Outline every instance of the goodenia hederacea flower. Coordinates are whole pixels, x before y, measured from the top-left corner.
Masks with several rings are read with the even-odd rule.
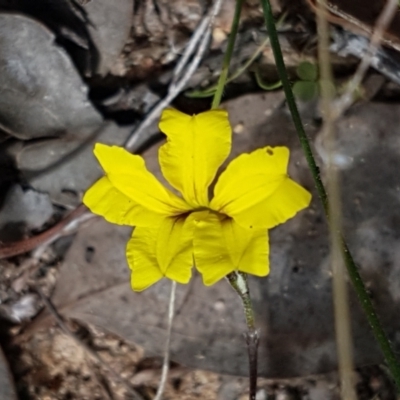
[[[268,230],[284,222],[309,205],[311,194],[287,176],[289,150],[285,147],[266,147],[247,154],[243,154],[232,161],[218,179],[211,200],[209,194],[210,186],[214,180],[218,170],[229,155],[231,148],[231,129],[226,110],[212,110],[191,117],[173,109],[163,111],[159,129],[166,134],[167,142],[159,149],[159,162],[163,176],[171,186],[171,190],[163,186],[146,168],[143,158],[132,154],[120,147],[96,144],[94,152],[105,173],[85,194],[83,201],[93,213],[101,215],[109,222],[136,227],[127,245],[127,259],[132,272],[132,288],[137,291],[143,290],[165,277],[180,283],[187,283],[190,279],[193,265],[202,274],[204,285],[211,285],[233,271],[240,271],[258,276],[266,276],[269,272],[269,253]]]

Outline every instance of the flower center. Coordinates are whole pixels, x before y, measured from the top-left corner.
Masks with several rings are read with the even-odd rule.
[[[207,219],[210,215],[214,215],[218,217],[218,218],[221,222],[223,221],[232,218],[227,215],[219,212],[208,207],[201,207],[194,209],[184,214],[180,215],[185,218],[189,216],[189,215],[193,215],[194,220],[197,222]]]

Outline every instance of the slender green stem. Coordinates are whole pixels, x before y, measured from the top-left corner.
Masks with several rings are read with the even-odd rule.
[[[316,186],[316,188],[329,222],[329,210],[327,194],[321,179],[319,169],[316,163],[296,105],[291,86],[285,66],[274,22],[270,0],[261,0],[266,24],[269,33],[276,64],[286,97],[287,102],[298,135]],[[354,260],[341,234],[342,252],[348,273],[361,305],[376,339],[379,345],[398,388],[400,392],[400,366],[396,358],[392,348],[373,306]]]
[[[224,55],[223,64],[221,74],[219,78],[216,90],[214,96],[211,108],[213,109],[218,108],[219,104],[220,104],[226,82],[228,77],[229,67],[233,52],[236,37],[239,27],[240,18],[242,7],[244,0],[236,0],[235,11],[232,23],[231,30],[226,51]]]
[[[269,42],[269,37],[267,37],[258,47],[252,56],[240,67],[230,76],[225,80],[225,85],[231,82],[243,74],[254,62]],[[210,97],[214,96],[216,90],[218,86],[218,81],[216,84],[202,90],[195,90],[185,93],[185,96],[192,98],[203,98]],[[255,72],[257,82],[260,87],[266,90],[273,90],[281,86],[280,81],[269,86],[259,81],[260,77],[259,78],[258,67]],[[276,24],[277,28],[282,25],[286,16],[287,15],[283,14]]]
[[[394,353],[393,349],[381,324],[378,316],[370,299],[364,283],[358,271],[358,269],[355,263],[344,239],[342,237],[342,249],[346,266],[353,286],[356,292],[365,314],[370,325],[376,340],[378,342],[392,376],[395,381],[398,390],[400,393],[400,365]]]
[[[256,400],[257,381],[257,356],[259,340],[259,336],[255,324],[254,314],[247,281],[247,275],[241,272],[237,272],[235,271],[226,276],[232,287],[238,294],[242,301],[247,326],[246,339],[249,361],[249,378],[250,382],[249,389],[249,400]]]
[[[249,329],[254,330],[255,328],[255,324],[254,315],[247,282],[247,278],[246,274],[239,272],[231,272],[227,277],[228,281],[234,289],[239,295],[242,301],[245,313],[246,323]]]
[[[231,82],[243,74],[256,59],[269,42],[269,38],[268,36],[256,50],[254,54],[239,68],[230,76],[226,80],[225,85]],[[185,94],[185,96],[193,98],[199,98],[210,97],[214,95],[216,90],[218,86],[218,83],[202,90],[194,90]]]
[[[268,84],[264,82],[263,81],[260,75],[258,67],[255,70],[255,75],[256,81],[259,87],[264,90],[269,91],[277,89],[281,87],[282,86],[282,82],[280,80],[274,83]]]
[[[320,172],[315,160],[299,113],[291,87],[291,86],[284,62],[275,24],[272,13],[271,5],[269,0],[261,0],[269,36],[278,72],[285,94],[288,106],[306,158],[312,174],[314,178],[318,193],[323,205],[325,212],[328,213],[328,200],[326,192],[320,176]]]

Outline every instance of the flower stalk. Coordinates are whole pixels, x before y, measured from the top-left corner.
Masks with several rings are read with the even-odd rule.
[[[302,147],[308,164],[314,180],[315,185],[329,223],[331,224],[329,213],[329,208],[328,197],[323,183],[320,176],[320,172],[317,165],[298,110],[284,62],[272,12],[270,0],[261,0],[266,25],[268,30],[277,68],[285,94],[287,103]],[[398,389],[400,392],[400,365],[397,360],[387,336],[382,326],[366,289],[355,262],[341,233],[339,232],[342,254],[350,279],[375,338],[379,345]]]
[[[249,400],[256,400],[257,378],[257,356],[259,340],[259,335],[255,325],[254,313],[253,311],[247,279],[247,274],[235,271],[227,275],[227,278],[230,284],[242,300],[247,328],[247,331],[245,337],[247,345],[249,361]]]

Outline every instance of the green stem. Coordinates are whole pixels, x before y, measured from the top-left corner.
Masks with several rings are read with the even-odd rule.
[[[251,299],[250,300],[249,290],[247,282],[247,277],[245,273],[239,272],[233,272],[226,276],[228,280],[234,289],[239,295],[242,301],[244,309],[246,322],[247,327],[252,330],[255,330],[255,323],[254,316]]]
[[[329,224],[329,210],[328,199],[325,188],[322,182],[318,166],[316,164],[315,159],[297,108],[284,62],[271,8],[270,0],[261,0],[264,16],[270,39],[278,71],[286,97],[287,103],[292,116],[293,121],[315,183],[318,194],[320,198]],[[399,391],[400,391],[400,366],[396,358],[392,348],[373,306],[354,260],[342,236],[341,236],[343,256],[349,276],[370,326],[384,356]]]
[[[238,294],[242,301],[245,315],[246,323],[248,329],[246,333],[246,339],[249,361],[249,400],[256,400],[257,380],[257,356],[259,340],[258,332],[255,326],[254,312],[253,311],[247,279],[247,275],[244,273],[235,271],[227,275],[227,279],[232,287]]]
[[[279,76],[280,77],[285,94],[288,106],[304,152],[316,185],[318,194],[322,202],[325,212],[328,213],[328,200],[326,192],[320,176],[320,172],[315,160],[306,134],[300,116],[291,87],[291,86],[284,62],[280,45],[272,13],[271,5],[269,0],[261,0],[262,5],[267,28]]]
[[[255,75],[256,81],[259,87],[264,90],[267,91],[269,91],[277,89],[281,87],[282,85],[282,83],[279,79],[279,81],[274,83],[268,84],[264,82],[263,81],[260,75],[258,67],[256,67],[255,71]]]
[[[244,0],[236,0],[235,12],[232,23],[231,30],[226,51],[224,55],[223,64],[221,74],[219,78],[216,90],[214,96],[211,108],[213,109],[218,108],[221,101],[222,96],[227,79],[228,75],[230,62],[232,57],[235,41],[236,37],[239,27],[240,18],[242,7]]]
[[[228,76],[225,82],[225,85],[231,82],[237,78],[244,73],[257,58],[270,41],[268,36],[259,46],[251,57],[229,77]],[[199,98],[212,97],[215,93],[218,86],[218,83],[207,88],[200,90],[195,90],[185,93],[185,96],[192,98]],[[278,28],[283,22],[287,14],[283,14],[276,24]],[[264,90],[272,90],[278,87],[276,83],[271,85],[274,87],[269,87]],[[259,76],[256,68],[256,80]],[[260,87],[264,88],[264,85],[258,83]],[[280,80],[279,82],[279,88],[281,85]]]
[[[226,79],[225,85],[231,82],[243,74],[256,59],[265,47],[269,42],[269,36],[263,42],[256,50],[254,54],[236,71],[232,75]],[[210,97],[214,95],[216,90],[218,86],[218,82],[217,84],[211,86],[205,89],[201,90],[194,90],[188,93],[185,93],[185,96],[195,98],[199,98]]]

